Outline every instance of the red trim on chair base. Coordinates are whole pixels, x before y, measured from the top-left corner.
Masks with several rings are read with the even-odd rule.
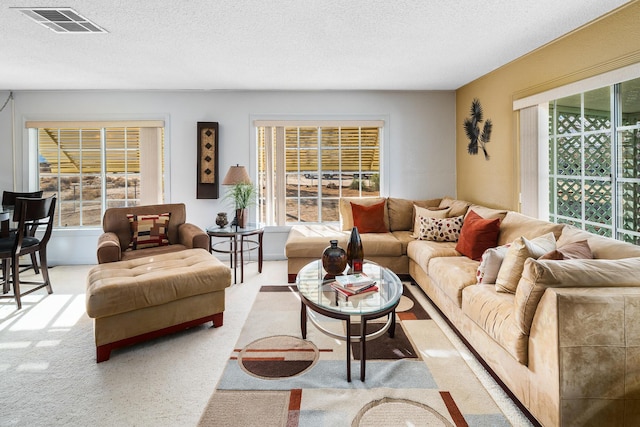
[[[117,341],[99,346],[96,347],[97,364],[98,363],[109,360],[111,351],[114,349],[132,345],[145,341],[153,339],[202,324],[211,321],[214,327],[219,327],[223,325],[223,311],[212,315],[175,325]]]

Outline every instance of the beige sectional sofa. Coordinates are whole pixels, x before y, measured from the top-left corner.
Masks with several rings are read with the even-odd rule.
[[[362,239],[366,258],[381,264],[417,283],[480,357],[530,413],[544,426],[603,425],[640,425],[640,247],[573,228],[528,217],[516,212],[492,209],[449,198],[421,201],[387,198],[374,199],[341,199],[341,229],[315,225],[293,226],[286,245],[290,281],[301,266],[319,257],[329,240],[336,238],[344,246],[352,226],[349,207],[351,203],[370,204],[384,200],[388,233],[364,233]],[[515,293],[505,292],[504,287],[476,279],[480,262],[462,255],[456,249],[456,242],[439,242],[414,238],[413,203],[422,206],[449,207],[448,216],[466,215],[470,209],[484,218],[500,218],[497,246],[510,244],[508,260],[519,260],[501,270],[496,281],[503,281],[508,274]],[[532,241],[561,250],[585,239],[594,259],[576,259],[554,260],[530,258]]]

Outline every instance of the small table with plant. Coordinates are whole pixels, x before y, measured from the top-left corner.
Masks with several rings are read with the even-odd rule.
[[[220,227],[216,226],[209,227],[206,231],[210,238],[211,248],[211,252],[226,253],[230,255],[230,265],[234,272],[234,283],[237,283],[238,254],[240,258],[240,274],[241,272],[240,284],[244,279],[244,252],[258,249],[258,272],[261,273],[263,261],[263,239],[264,227],[258,224],[253,224],[249,223],[244,228],[233,226]],[[213,237],[218,238],[229,239],[224,241],[213,242]],[[249,236],[257,236],[257,239],[250,239]],[[228,244],[228,249],[222,247]]]

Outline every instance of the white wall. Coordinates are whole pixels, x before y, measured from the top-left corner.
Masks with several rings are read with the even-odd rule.
[[[218,199],[197,200],[195,192],[196,176],[196,121],[214,121],[219,123],[220,180],[230,166],[237,163],[247,166],[255,179],[255,155],[253,151],[251,117],[259,116],[319,118],[348,118],[377,117],[387,119],[385,144],[388,158],[382,162],[390,168],[385,173],[387,196],[419,199],[455,195],[455,92],[333,91],[312,92],[302,91],[151,91],[139,92],[117,91],[14,91],[15,125],[17,150],[16,175],[16,190],[26,190],[28,186],[26,120],[62,120],[165,119],[165,140],[168,166],[166,188],[167,202],[184,202],[187,206],[187,220],[202,227],[213,225],[217,211],[231,211],[230,206]],[[49,254],[50,264],[95,264],[95,247],[99,231],[60,230],[51,238]],[[0,191],[14,186],[11,153],[11,105],[0,113]],[[283,259],[286,228],[265,232],[265,259]],[[4,101],[9,92],[0,92],[0,100]]]

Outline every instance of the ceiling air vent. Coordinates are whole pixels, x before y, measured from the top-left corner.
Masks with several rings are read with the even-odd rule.
[[[74,10],[70,8],[16,8],[24,14],[39,24],[44,26],[57,33],[106,33],[107,31],[85,18]]]

